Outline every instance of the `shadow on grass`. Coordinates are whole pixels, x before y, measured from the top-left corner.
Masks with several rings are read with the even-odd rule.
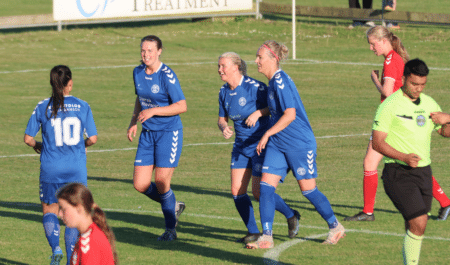
[[[290,200],[288,199],[284,201],[292,208],[295,209],[302,209],[308,211],[316,211],[314,206],[308,201],[302,201]],[[331,204],[332,207],[334,212],[337,217],[345,217],[349,216],[347,214],[343,214],[338,211],[338,209],[355,209],[359,212],[363,211],[363,207],[359,206],[355,206],[338,204]],[[398,211],[379,208],[375,208],[374,211],[377,212],[383,212],[391,214],[400,214]],[[300,213],[301,215],[301,211],[299,211]]]
[[[231,192],[226,192],[210,189],[208,189],[200,187],[183,185],[175,184],[171,184],[171,187],[174,192],[181,192],[192,193],[202,195],[208,195],[226,197],[224,198],[231,199],[232,197]],[[133,183],[132,179],[119,179],[115,178],[103,177],[88,176],[88,186],[89,184],[89,180],[93,180],[101,182],[120,182],[128,184],[132,186],[134,184]],[[133,188],[132,188],[134,192],[138,193]]]
[[[239,230],[219,228],[190,222],[181,222],[177,229],[178,240],[170,242],[160,242],[156,240],[159,235],[134,228],[122,227],[117,227],[113,228],[117,241],[129,244],[157,250],[171,250],[180,252],[184,252],[204,257],[206,257],[230,263],[245,264],[261,264],[261,257],[241,254],[231,251],[227,251],[224,249],[220,249],[220,243],[217,248],[203,246],[206,242],[210,242],[211,240],[232,242],[237,239],[233,234],[244,234],[244,230]],[[117,220],[160,229],[164,227],[164,218],[160,217],[149,217],[145,215],[133,214],[124,215],[123,213],[115,212],[108,212],[108,219],[113,220]],[[236,248],[243,247],[243,245],[236,243]],[[273,260],[268,260],[275,264]]]
[[[27,263],[23,263],[10,260],[2,258],[0,258],[0,264],[3,265],[28,265]]]

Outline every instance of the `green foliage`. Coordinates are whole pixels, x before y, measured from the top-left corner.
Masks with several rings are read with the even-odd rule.
[[[264,250],[250,251],[233,241],[245,234],[246,230],[235,209],[230,192],[229,165],[232,140],[224,140],[216,126],[218,110],[217,95],[222,83],[217,73],[217,57],[225,51],[237,51],[248,63],[250,76],[266,81],[253,64],[257,49],[266,39],[274,39],[291,46],[290,19],[273,17],[277,20],[207,21],[191,22],[186,20],[77,27],[70,27],[60,32],[47,30],[23,31],[8,31],[0,36],[0,92],[1,96],[0,116],[0,187],[0,264],[46,264],[50,254],[41,223],[42,216],[38,194],[39,156],[20,156],[34,153],[22,140],[27,122],[36,103],[50,95],[49,72],[55,64],[68,64],[73,71],[74,87],[72,94],[90,103],[99,133],[98,143],[88,150],[88,183],[98,205],[104,209],[117,237],[117,247],[121,264],[263,264]],[[379,95],[370,79],[370,70],[382,68],[383,58],[374,56],[368,47],[364,29],[347,30],[348,22],[299,18],[297,33],[297,61],[289,60],[281,65],[295,82],[304,103],[318,142],[318,186],[329,199],[339,220],[362,210],[362,163],[368,141],[373,115],[379,103]],[[130,143],[126,138],[126,131],[133,109],[135,97],[132,76],[133,67],[139,63],[139,39],[147,34],[157,34],[163,41],[162,61],[172,67],[178,76],[187,100],[188,112],[181,115],[184,126],[184,147],[180,162],[171,183],[178,200],[186,202],[187,207],[179,222],[177,242],[158,243],[155,238],[164,232],[164,221],[158,205],[134,190],[132,183],[133,162],[138,139]],[[345,223],[348,235],[334,247],[319,244],[324,237],[296,244],[280,253],[280,261],[287,264],[384,264],[401,263],[401,246],[404,232],[402,219],[385,194],[380,181],[375,210],[377,221],[370,223]],[[432,68],[425,92],[435,98],[445,111],[449,112],[450,94],[448,87],[449,29],[441,26],[403,26],[396,32],[412,57],[421,57]],[[302,214],[301,227],[298,238],[327,233],[326,224],[300,192],[294,180],[290,174],[277,191],[288,203]],[[445,264],[448,259],[448,243],[450,236],[447,222],[435,222],[439,205],[434,203],[428,227],[422,249],[421,264]],[[447,176],[450,153],[448,140],[434,134],[432,148],[433,172],[445,191],[450,192],[450,181]],[[286,220],[276,213],[274,230],[276,247],[288,241]],[[253,202],[258,220],[258,202]]]

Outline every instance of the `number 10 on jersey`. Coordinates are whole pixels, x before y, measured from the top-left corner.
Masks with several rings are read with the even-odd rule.
[[[69,146],[77,145],[79,143],[80,139],[81,121],[76,117],[67,117],[62,120],[61,118],[52,118],[51,123],[54,129],[55,141],[56,146],[63,146],[63,143]]]

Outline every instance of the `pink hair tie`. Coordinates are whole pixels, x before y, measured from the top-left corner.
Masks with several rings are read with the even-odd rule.
[[[269,48],[266,44],[263,44],[263,46],[269,50],[274,56],[277,60],[278,62],[279,60],[279,58],[273,50]]]

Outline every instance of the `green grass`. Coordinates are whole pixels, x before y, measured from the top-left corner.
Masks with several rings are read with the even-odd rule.
[[[229,163],[232,140],[224,140],[216,126],[218,110],[217,95],[222,84],[217,74],[217,56],[226,51],[237,51],[249,64],[249,75],[265,81],[252,62],[258,47],[267,39],[274,39],[290,45],[290,22],[282,19],[257,21],[250,18],[241,21],[224,20],[196,22],[175,21],[97,26],[72,27],[61,32],[38,30],[30,31],[10,30],[0,36],[0,92],[2,96],[0,107],[0,186],[0,264],[47,264],[50,251],[43,232],[38,194],[39,156],[24,157],[19,155],[34,154],[23,142],[23,134],[30,115],[37,102],[50,95],[49,71],[55,64],[67,64],[72,68],[74,81],[73,95],[90,102],[99,134],[99,141],[89,151],[113,150],[117,151],[88,153],[88,183],[98,204],[105,210],[116,235],[118,252],[122,264],[263,264],[264,250],[249,251],[233,241],[246,233],[230,195]],[[364,29],[347,30],[344,21],[305,20],[298,20],[297,61],[288,61],[281,66],[294,80],[302,97],[318,142],[318,186],[329,199],[339,220],[362,209],[362,163],[374,113],[379,103],[379,95],[370,79],[370,70],[382,68],[383,58],[374,56],[368,48]],[[135,150],[125,150],[137,146],[137,139],[131,144],[125,137],[135,98],[131,70],[139,61],[139,39],[148,34],[159,34],[165,47],[162,58],[177,74],[187,99],[188,111],[181,115],[184,126],[184,147],[179,166],[175,172],[172,183],[177,199],[186,202],[187,208],[180,221],[177,242],[160,243],[155,240],[163,231],[164,223],[159,205],[133,190],[132,175]],[[404,232],[402,219],[385,194],[380,181],[377,197],[376,212],[377,221],[372,223],[343,223],[350,232],[337,246],[322,246],[319,239],[299,243],[281,252],[279,261],[288,264],[401,264],[401,246]],[[450,29],[439,26],[406,26],[396,32],[413,58],[420,57],[435,69],[431,71],[425,93],[434,97],[446,113],[450,111],[450,94],[448,87]],[[327,233],[326,224],[300,192],[290,174],[285,183],[279,186],[278,193],[294,208],[302,214],[301,228],[298,238]],[[421,264],[445,264],[448,259],[448,244],[450,237],[447,222],[435,222],[438,205],[434,200],[432,212],[433,217],[428,226],[422,250]],[[433,172],[445,191],[450,192],[450,180],[447,173],[450,150],[448,140],[434,134],[432,148]],[[274,230],[276,246],[289,241],[284,218],[276,214]],[[345,137],[324,138],[324,136],[353,135]],[[308,60],[326,61],[338,63],[316,63]],[[366,63],[357,65],[344,63]]]
[[[22,0],[6,1],[0,1],[0,16],[26,15],[39,14],[47,14],[52,13],[52,0]],[[426,1],[414,0],[408,1],[402,0],[404,1],[398,1],[397,6],[397,10],[402,11],[422,12],[431,13],[442,13],[446,14],[450,13],[450,6],[440,1]],[[308,6],[335,7],[348,8],[348,1],[338,0],[297,0],[295,5]],[[264,2],[271,2],[292,5],[292,0],[264,0]],[[381,9],[381,1],[374,1],[373,5],[373,9]],[[362,4],[362,0],[358,1]]]

